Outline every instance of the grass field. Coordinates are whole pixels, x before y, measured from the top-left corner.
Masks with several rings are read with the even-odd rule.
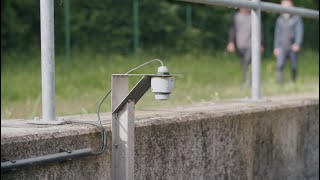
[[[108,56],[101,54],[78,53],[72,56],[72,62],[69,63],[65,62],[64,56],[56,56],[56,109],[57,115],[66,115],[86,113],[94,113],[99,102],[110,87],[111,79],[111,74],[124,73],[130,69],[151,59],[158,58],[162,59],[171,73],[180,75],[176,79],[175,89],[171,97],[170,101],[157,101],[153,99],[153,94],[149,91],[137,105],[138,109],[163,106],[173,106],[183,104],[189,104],[204,101],[215,101],[228,98],[250,97],[251,88],[242,88],[242,73],[240,67],[238,58],[234,55],[230,55],[225,53],[218,53],[213,55],[203,54],[170,55],[144,54],[139,57],[123,55],[118,55]],[[41,116],[41,80],[40,57],[34,57],[24,56],[20,55],[9,55],[3,56],[4,60],[1,67],[1,119],[16,118],[32,118],[35,116]],[[319,92],[319,52],[303,51],[299,58],[299,70],[298,81],[294,84],[290,82],[289,63],[287,65],[285,71],[285,83],[282,87],[275,82],[275,61],[273,57],[262,59],[262,96],[277,95],[283,95],[304,92]],[[158,63],[153,63],[134,73],[155,73]],[[102,111],[110,111],[110,99],[108,98],[102,107]],[[139,78],[135,77],[130,80],[131,87]]]

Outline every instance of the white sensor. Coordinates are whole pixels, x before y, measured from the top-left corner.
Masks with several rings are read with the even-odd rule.
[[[169,75],[168,68],[164,66],[160,66],[159,68],[158,66],[158,71],[156,75],[151,78],[151,89],[154,94],[155,92],[155,99],[160,100],[165,100],[169,99],[169,96],[172,91],[173,91],[174,87],[174,77]]]

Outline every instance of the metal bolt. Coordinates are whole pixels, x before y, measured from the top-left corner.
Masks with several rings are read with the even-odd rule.
[[[37,121],[41,119],[37,116],[36,115],[33,119]]]
[[[64,121],[64,118],[63,117],[59,117],[58,120],[60,121]]]

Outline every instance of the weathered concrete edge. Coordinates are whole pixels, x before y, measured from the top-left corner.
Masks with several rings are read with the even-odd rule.
[[[196,121],[204,119],[218,119],[222,117],[237,116],[235,115],[244,114],[248,114],[261,112],[272,111],[287,109],[303,107],[317,105],[319,105],[319,99],[311,99],[309,100],[305,100],[298,102],[294,102],[291,104],[288,103],[284,104],[279,104],[271,105],[269,104],[263,105],[259,107],[252,107],[244,109],[235,110],[215,111],[206,111],[190,112],[186,112],[182,111],[179,115],[175,115],[170,117],[161,117],[161,116],[153,118],[148,117],[146,118],[136,118],[139,120],[135,122],[135,127],[141,127],[145,126],[154,125],[176,123],[181,123],[191,121]]]
[[[195,107],[189,106],[181,110],[177,110],[163,111],[159,113],[159,111],[150,111],[148,115],[136,116],[135,127],[175,123],[181,123],[191,121],[196,121],[209,118],[213,119],[228,116],[234,116],[240,114],[246,114],[283,109],[288,109],[292,108],[319,105],[319,98],[315,97],[316,98],[296,99],[285,101],[272,101],[250,102],[243,102],[239,101],[233,102],[209,103],[204,106],[200,105]],[[90,134],[99,132],[96,128],[90,125],[68,124],[69,125],[55,126],[47,126],[43,128],[32,127],[22,128],[1,127],[1,144],[33,141],[37,140],[52,139],[68,136],[76,136]],[[107,130],[108,135],[111,131],[111,126],[110,119],[103,120],[103,125]],[[14,130],[20,129],[23,133],[18,134],[5,132],[7,130]],[[74,116],[66,116],[64,117],[72,120]],[[221,104],[224,108],[218,108]],[[88,115],[88,117],[96,115]],[[191,110],[187,108],[194,108]],[[154,113],[156,115],[149,115]]]

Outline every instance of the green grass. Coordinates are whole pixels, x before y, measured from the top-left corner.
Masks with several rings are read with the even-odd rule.
[[[116,55],[108,56],[101,54],[79,53],[73,55],[71,64],[66,63],[63,56],[56,56],[56,111],[58,116],[65,115],[91,113],[95,112],[99,101],[110,87],[111,79],[111,74],[124,73],[130,69],[146,61],[155,58],[161,58],[171,73],[180,75],[176,78],[175,89],[169,101],[157,101],[153,99],[153,94],[149,91],[137,105],[138,109],[153,107],[181,105],[204,101],[215,101],[230,98],[250,97],[250,88],[246,89],[242,88],[242,74],[239,63],[239,59],[234,55],[230,55],[225,53],[209,54],[162,55],[156,54],[143,54],[138,57],[127,55]],[[19,54],[15,55],[4,55],[1,70],[1,119],[14,118],[32,118],[35,116],[41,116],[41,81],[40,56],[24,56]],[[273,57],[262,59],[262,96],[293,94],[303,92],[319,92],[319,52],[303,51],[299,58],[299,74],[297,84],[290,83],[289,62],[285,70],[285,85],[279,86],[275,81],[275,61]],[[153,63],[135,72],[136,73],[155,73],[158,63]],[[110,111],[110,99],[108,98],[102,107],[102,111]],[[133,86],[139,78],[135,77],[130,79],[130,85]]]

